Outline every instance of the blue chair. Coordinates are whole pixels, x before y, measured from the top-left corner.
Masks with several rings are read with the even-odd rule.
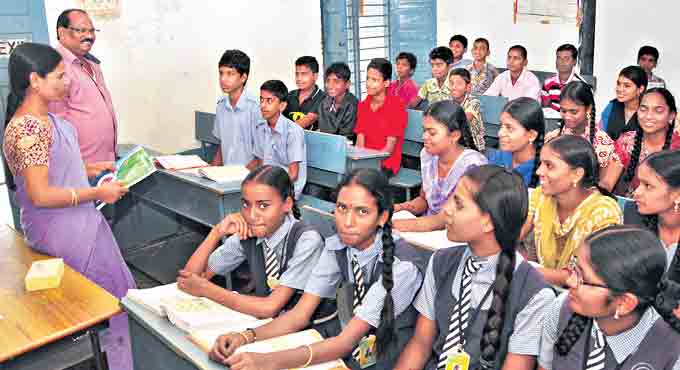
[[[423,147],[423,128],[422,124],[423,120],[423,112],[408,109],[408,122],[404,137],[404,142],[402,146],[402,154],[408,156],[415,157],[419,161],[421,151]],[[417,189],[422,183],[420,171],[404,167],[404,163],[402,159],[402,166],[398,173],[390,179],[390,185],[405,191],[405,198],[407,201],[411,199],[411,194],[412,190]]]
[[[213,133],[215,117],[215,113],[210,113],[198,111],[195,111],[195,139],[201,143],[200,154],[199,154],[203,160],[210,162],[215,154],[217,147],[220,143],[220,139],[214,136]]]
[[[480,102],[482,118],[485,128],[485,137],[488,141],[487,147],[496,147],[498,142],[498,133],[500,126],[500,116],[504,107],[508,100],[507,98],[500,96],[488,96],[482,95],[478,97]]]

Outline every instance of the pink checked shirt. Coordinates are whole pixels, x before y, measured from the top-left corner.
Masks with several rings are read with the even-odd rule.
[[[483,95],[498,96],[503,96],[511,100],[513,100],[519,97],[528,97],[540,102],[541,88],[538,78],[531,72],[525,69],[524,69],[513,86],[511,78],[511,73],[508,69],[496,77],[491,85]]]
[[[116,134],[117,124],[114,110],[110,94],[105,84],[104,77],[98,62],[91,59],[80,59],[59,43],[56,50],[63,56],[65,67],[65,73],[70,79],[69,91],[63,101],[51,103],[49,109],[53,113],[71,123],[76,128],[82,158],[84,162],[89,163],[99,161],[110,161],[115,159]],[[94,79],[89,75],[82,63],[88,63],[94,73]]]

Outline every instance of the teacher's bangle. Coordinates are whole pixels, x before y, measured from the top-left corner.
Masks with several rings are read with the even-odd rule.
[[[79,204],[79,196],[76,190],[74,188],[73,193],[75,196],[75,201],[74,206],[78,206]]]
[[[75,190],[72,188],[69,189],[69,190],[71,194],[71,206],[74,207],[75,207],[76,203],[76,195],[77,197]]]
[[[305,368],[310,365],[313,359],[313,351],[311,345],[305,345],[309,352],[309,357],[307,361],[301,368]]]

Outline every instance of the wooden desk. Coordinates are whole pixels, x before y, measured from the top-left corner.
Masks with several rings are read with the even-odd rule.
[[[35,252],[27,246],[22,236],[4,224],[0,229],[0,310],[0,369],[48,369],[38,364],[42,363],[59,369],[55,361],[61,360],[67,363],[83,359],[73,359],[66,351],[82,350],[83,335],[90,337],[91,348],[99,367],[103,364],[99,344],[98,332],[108,326],[108,319],[120,312],[118,299],[66,265],[60,288],[31,292],[25,291],[24,278],[33,261],[44,259],[49,257]],[[80,349],[73,344],[81,340]]]
[[[225,367],[210,360],[207,354],[190,342],[185,333],[170,323],[167,318],[161,318],[126,298],[122,298],[121,305],[128,314],[129,319],[135,370],[154,370],[158,369],[173,370],[188,370],[192,369],[211,370],[224,370]]]

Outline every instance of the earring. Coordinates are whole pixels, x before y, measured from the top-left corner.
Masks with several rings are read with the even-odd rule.
[[[674,203],[674,212],[676,213],[680,212],[680,200],[676,200]]]
[[[575,180],[573,181],[572,182],[572,187],[575,188],[577,187],[578,182],[579,181]]]
[[[591,112],[587,112],[586,114],[586,118],[588,122],[590,122],[592,117],[592,116]]]
[[[617,320],[620,318],[619,313],[619,309],[617,306],[617,308],[614,315],[614,319]]]

